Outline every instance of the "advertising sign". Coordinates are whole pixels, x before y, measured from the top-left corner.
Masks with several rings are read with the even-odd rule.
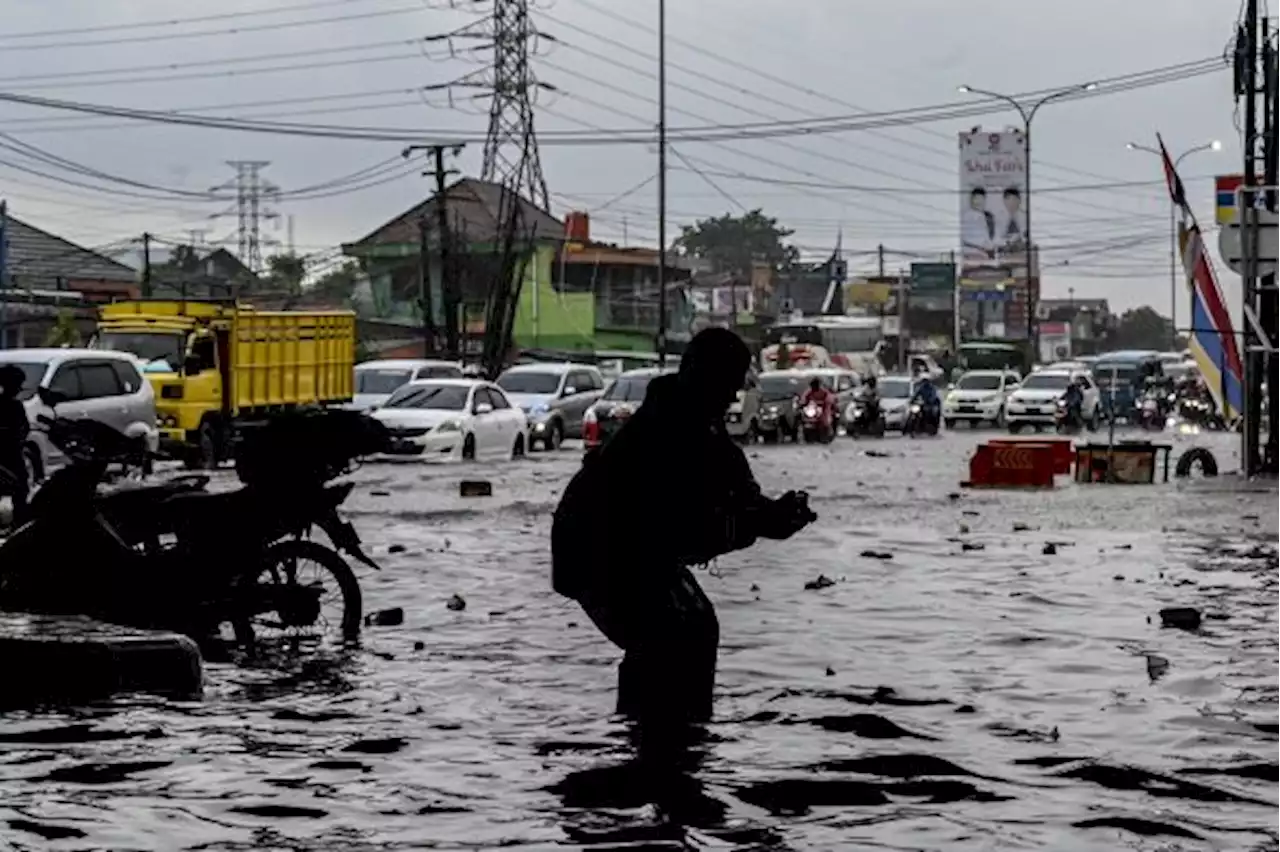
[[[1027,171],[1025,137],[1021,131],[990,132],[979,130],[959,133],[961,285],[995,289],[994,285],[1011,283],[1028,278],[1028,254],[1025,233],[1027,224],[1024,194]]]

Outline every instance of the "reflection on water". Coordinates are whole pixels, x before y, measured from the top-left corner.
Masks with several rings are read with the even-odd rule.
[[[721,560],[722,578],[701,578],[720,609],[723,639],[717,721],[692,738],[643,734],[612,718],[615,653],[578,611],[547,588],[547,514],[578,456],[570,451],[488,470],[497,496],[481,504],[456,498],[457,469],[400,465],[365,468],[352,514],[386,570],[363,576],[368,607],[404,607],[403,626],[369,628],[361,648],[319,655],[285,648],[248,666],[212,662],[203,701],[129,698],[95,708],[0,715],[0,848],[267,850],[517,849],[1046,849],[1255,850],[1276,848],[1277,579],[1274,493],[1067,486],[1051,493],[955,492],[970,436],[955,433],[933,441],[882,441],[872,457],[858,445],[766,448],[753,460],[768,488],[808,488],[824,518],[810,536]],[[1167,606],[1197,606],[1207,617],[1198,631],[1161,629],[1157,612]],[[803,585],[821,572],[836,584],[807,592]],[[454,593],[468,601],[465,611],[446,606]]]

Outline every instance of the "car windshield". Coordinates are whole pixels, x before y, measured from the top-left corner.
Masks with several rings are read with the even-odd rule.
[[[177,371],[184,361],[185,351],[185,340],[181,334],[103,332],[97,336],[95,346],[100,349],[132,353],[144,363],[145,370],[166,372]]]
[[[411,377],[411,370],[405,369],[383,369],[370,368],[357,370],[356,377],[356,392],[363,394],[391,394],[409,381]]]
[[[553,372],[526,371],[509,372],[499,377],[497,384],[507,393],[548,395],[556,393],[560,384],[560,374]]]
[[[647,388],[652,376],[624,376],[617,379],[604,394],[603,399],[611,401],[628,402],[638,402],[643,400]]]
[[[1035,390],[1065,390],[1071,382],[1071,378],[1068,374],[1036,373],[1028,377],[1022,385],[1022,389]]]
[[[912,382],[907,379],[882,379],[878,384],[878,393],[882,398],[895,399],[904,399],[909,398],[912,394]]]
[[[777,401],[786,399],[802,394],[803,386],[799,379],[793,376],[774,376],[764,375],[759,381],[761,396],[764,401]]]
[[[403,387],[394,393],[383,407],[398,409],[420,409],[460,411],[464,409],[469,395],[469,387],[461,385],[420,384]]]
[[[3,362],[5,366],[11,366],[22,370],[24,377],[21,390],[18,395],[19,400],[28,400],[34,395],[39,383],[45,374],[48,368],[47,362]]]
[[[812,379],[817,378],[827,390],[834,390],[835,386],[835,376],[828,374],[820,374],[807,376],[803,384],[807,390]]]
[[[999,390],[1001,386],[1001,376],[993,374],[969,374],[961,377],[957,383],[957,388],[964,390]]]
[[[1198,369],[1194,363],[1178,363],[1180,364],[1166,365],[1164,369],[1165,375],[1175,380],[1181,380],[1192,374],[1194,370]]]

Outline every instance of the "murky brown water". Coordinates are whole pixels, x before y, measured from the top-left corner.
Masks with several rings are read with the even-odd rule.
[[[410,465],[369,466],[348,508],[386,570],[364,576],[367,608],[404,606],[404,626],[369,629],[363,650],[346,656],[305,657],[254,670],[211,664],[205,700],[181,704],[143,697],[78,712],[0,715],[0,848],[147,850],[630,849],[1245,850],[1277,848],[1277,500],[1275,490],[1064,486],[1051,493],[961,492],[957,484],[974,437],[961,432],[933,440],[876,442],[889,457],[868,457],[850,440],[832,446],[761,448],[754,463],[767,488],[807,487],[822,520],[803,541],[767,544],[719,562],[720,577],[702,577],[720,608],[723,641],[718,715],[699,765],[653,789],[637,782],[623,726],[610,716],[617,654],[548,583],[548,513],[579,457],[572,451],[484,471],[495,483],[494,499],[465,501],[454,496],[461,469]],[[1196,634],[1159,627],[1160,607],[1194,605],[1212,616]],[[838,582],[821,592],[802,588],[821,571]],[[455,592],[469,603],[460,613],[444,606]]]

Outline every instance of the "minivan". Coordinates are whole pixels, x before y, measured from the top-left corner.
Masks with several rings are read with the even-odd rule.
[[[89,418],[105,424],[142,443],[149,452],[156,453],[159,441],[154,394],[151,384],[143,378],[137,358],[127,353],[93,349],[57,348],[31,348],[0,351],[0,364],[14,365],[24,372],[25,380],[19,398],[24,404],[33,427],[26,447],[29,481],[33,486],[44,477],[51,462],[61,461],[61,454],[37,427],[39,415],[52,413],[35,392],[42,387],[59,392],[67,400],[57,406],[58,417]]]

